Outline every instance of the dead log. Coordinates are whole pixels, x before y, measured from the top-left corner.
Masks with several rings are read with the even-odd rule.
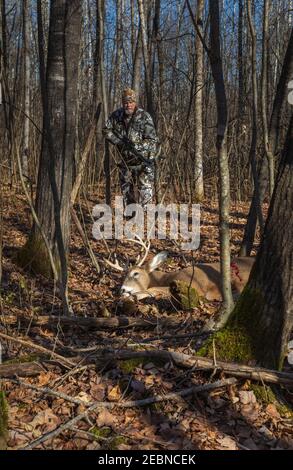
[[[104,356],[104,360],[125,360],[135,358],[144,358],[157,359],[165,361],[173,361],[178,366],[186,368],[213,370],[222,371],[230,375],[244,378],[256,381],[293,386],[293,373],[289,373],[257,367],[253,367],[236,363],[230,363],[222,361],[215,361],[209,358],[186,355],[187,354],[161,350],[163,351],[141,351],[135,352],[121,351],[114,355]]]
[[[163,317],[157,317],[153,316],[146,318],[135,318],[122,316],[109,318],[96,317],[90,318],[81,317],[53,316],[41,316],[33,318],[24,316],[2,315],[0,318],[0,323],[7,325],[17,324],[22,322],[26,324],[29,323],[34,326],[44,325],[53,326],[59,324],[63,326],[78,326],[86,328],[111,329],[126,328],[138,327],[140,328],[169,327],[177,328],[181,325],[182,321],[175,316]]]
[[[39,374],[44,371],[44,369],[40,363],[35,362],[32,362],[28,363],[23,363],[19,364],[15,363],[4,364],[0,364],[0,378],[8,378],[16,376],[25,377],[35,376]]]

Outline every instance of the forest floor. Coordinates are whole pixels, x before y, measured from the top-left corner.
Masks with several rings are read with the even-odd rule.
[[[1,293],[0,341],[2,345],[2,361],[18,370],[13,375],[0,369],[1,385],[8,401],[8,449],[34,448],[43,449],[147,449],[157,450],[218,449],[293,449],[293,416],[280,410],[276,404],[262,398],[268,396],[268,385],[261,384],[264,394],[256,392],[255,383],[245,379],[238,379],[236,384],[223,386],[207,392],[194,393],[184,397],[171,397],[158,403],[147,403],[145,400],[209,383],[227,378],[223,372],[181,368],[170,361],[156,358],[156,351],[164,350],[193,355],[198,347],[199,340],[196,334],[202,326],[219,308],[219,302],[201,302],[199,307],[183,311],[177,309],[166,299],[139,302],[127,311],[119,301],[118,290],[123,276],[106,268],[100,276],[95,270],[76,228],[72,226],[69,266],[69,297],[76,319],[69,325],[48,320],[44,325],[38,324],[36,319],[46,316],[53,318],[62,314],[60,299],[54,289],[53,282],[20,269],[15,261],[16,252],[25,242],[31,226],[30,211],[21,192],[5,187],[3,193],[3,244]],[[218,214],[216,202],[206,201],[201,207],[201,247],[192,254],[197,261],[210,262],[219,261]],[[245,224],[249,203],[232,203],[231,218],[232,253],[237,255]],[[152,248],[153,253],[166,248],[170,254],[170,262],[166,264],[166,269],[172,270],[190,263],[191,252],[180,253],[178,247],[169,241],[156,240]],[[94,194],[81,204],[88,235],[98,260],[108,255],[105,243],[94,241],[91,236],[92,221],[90,216],[91,210],[98,200],[98,196]],[[117,243],[117,259],[135,261],[139,248],[125,241]],[[121,352],[134,352],[139,351],[153,351],[153,357],[138,358],[123,360],[118,357]],[[122,327],[118,323],[121,316],[133,320],[146,320],[144,325]],[[81,319],[101,318],[100,327],[83,324]],[[100,407],[80,417],[94,402],[100,402]],[[114,252],[115,242],[110,240],[107,247]],[[176,318],[175,322],[168,323],[169,318]],[[81,419],[71,422],[75,416]]]

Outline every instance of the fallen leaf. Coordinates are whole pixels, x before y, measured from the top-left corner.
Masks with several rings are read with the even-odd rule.
[[[238,447],[234,439],[233,440],[230,436],[226,436],[224,437],[219,439],[219,438],[216,439],[219,444],[226,449],[231,450],[237,450],[238,448]]]
[[[266,408],[266,413],[270,415],[271,417],[276,419],[280,419],[280,415],[276,408],[277,407],[273,404],[268,404]]]
[[[90,403],[92,401],[90,396],[85,392],[81,391],[76,397],[75,395],[75,398],[80,400],[81,401],[85,403]]]
[[[256,403],[256,398],[253,391],[245,391],[241,390],[243,391],[239,391],[239,398],[241,403],[245,405],[253,403]]]
[[[106,409],[104,409],[100,411],[96,419],[96,423],[98,427],[108,426],[111,427],[113,426],[115,419],[113,415]]]
[[[29,424],[34,431],[35,428],[42,427],[42,431],[49,432],[53,430],[60,424],[60,420],[58,416],[56,416],[50,408],[46,408],[48,409],[39,412]]]
[[[115,385],[108,393],[108,397],[109,401],[118,401],[121,397],[121,391],[119,385]]]

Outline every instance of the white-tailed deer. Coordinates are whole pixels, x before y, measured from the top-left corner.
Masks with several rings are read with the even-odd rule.
[[[141,261],[128,271],[121,287],[121,295],[125,297],[130,296],[135,296],[138,300],[151,296],[155,297],[160,294],[170,294],[170,286],[173,281],[182,281],[195,288],[199,295],[204,297],[208,300],[221,300],[221,282],[220,263],[202,263],[172,272],[165,272],[157,271],[157,268],[168,258],[168,253],[164,251],[157,254],[148,262],[144,263],[149,250],[150,245],[144,245],[146,249],[146,253]],[[231,274],[232,290],[235,294],[239,294],[243,289],[248,280],[255,258],[251,257],[240,257],[234,259],[231,264]],[[117,264],[107,263],[120,271],[124,269]]]

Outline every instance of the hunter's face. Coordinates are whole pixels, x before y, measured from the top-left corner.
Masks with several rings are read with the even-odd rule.
[[[136,107],[136,102],[134,101],[125,101],[127,102],[123,102],[123,106],[125,114],[128,116],[132,115]]]

